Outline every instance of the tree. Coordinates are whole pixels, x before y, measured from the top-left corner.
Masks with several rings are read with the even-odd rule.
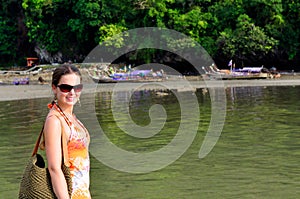
[[[227,63],[232,58],[244,63],[259,64],[270,62],[290,62],[299,63],[300,29],[300,0],[188,0],[100,0],[20,0],[8,1],[0,0],[1,5],[0,12],[0,39],[1,45],[0,57],[1,63],[14,62],[24,60],[24,56],[33,56],[35,51],[43,59],[48,62],[52,62],[56,60],[65,61],[70,58],[80,61],[100,42],[109,41],[118,48],[123,45],[122,40],[111,41],[111,37],[123,31],[141,27],[160,27],[172,29],[185,34],[201,44],[213,58],[217,62]],[[176,43],[181,46],[190,45],[182,41]],[[135,53],[140,56],[146,53]]]
[[[0,67],[3,66],[7,67],[8,64],[11,65],[22,63],[23,59],[23,54],[21,53],[24,37],[24,27],[22,23],[23,16],[20,12],[21,5],[19,1],[10,1],[0,0],[1,5],[0,10]]]
[[[224,30],[218,40],[218,46],[219,54],[222,54],[228,57],[228,59],[232,58],[242,66],[245,64],[262,64],[264,59],[270,53],[274,53],[274,51],[277,47],[278,41],[271,37],[266,34],[263,29],[259,27],[254,24],[249,16],[245,14],[243,14],[238,17],[236,26],[237,28],[235,30],[227,29]]]
[[[0,49],[0,57],[1,63],[5,63],[8,60],[14,60],[16,59],[17,51],[17,44],[16,46],[17,40],[17,36],[16,38],[17,32],[17,27],[16,29],[14,22],[9,19],[5,18],[2,16],[0,16],[0,44],[1,42]],[[8,25],[13,22],[14,26]]]
[[[280,43],[280,48],[283,53],[288,55],[289,59],[290,60],[295,59],[293,58],[298,59],[298,64],[300,64],[300,59],[296,57],[297,53],[299,56],[300,50],[299,51],[300,41],[300,11],[299,13],[300,7],[300,0],[286,0],[283,6],[282,18],[283,18],[280,28],[277,35],[276,36],[280,38],[281,42]]]
[[[61,61],[65,59],[74,58],[74,55],[86,54],[88,52],[95,46],[95,35],[100,22],[99,18],[100,8],[100,0],[95,0],[91,1],[87,0],[74,1],[60,0],[53,1],[43,0],[24,0],[22,5],[24,9],[26,18],[26,25],[28,29],[28,34],[30,41],[35,43],[41,50],[50,53],[49,57],[42,57],[51,62],[56,60],[51,59],[54,54],[59,55],[55,57]]]

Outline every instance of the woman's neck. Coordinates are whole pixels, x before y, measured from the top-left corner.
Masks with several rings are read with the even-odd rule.
[[[73,106],[68,106],[60,104],[62,103],[57,102],[58,105],[65,114],[67,114],[72,115],[73,113]]]

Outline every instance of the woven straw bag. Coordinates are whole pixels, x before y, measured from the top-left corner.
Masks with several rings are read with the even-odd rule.
[[[40,143],[43,132],[43,127],[39,136],[36,142],[35,147],[31,156],[24,171],[22,179],[20,184],[19,195],[19,199],[55,199],[57,198],[54,193],[52,186],[49,170],[45,166],[45,162],[42,156],[37,153]],[[66,145],[67,144],[62,132],[62,149],[63,153],[62,170],[66,179],[68,190],[69,196],[71,196],[72,190],[72,180],[70,174],[70,170],[68,166],[68,163],[64,160],[68,160],[67,150]]]

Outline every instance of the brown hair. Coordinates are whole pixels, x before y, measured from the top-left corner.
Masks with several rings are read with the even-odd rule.
[[[80,75],[80,80],[82,80],[81,78],[81,74],[78,68],[71,64],[64,64],[60,66],[55,69],[52,76],[52,85],[57,86],[62,76],[65,75],[74,73],[78,75],[79,77]]]

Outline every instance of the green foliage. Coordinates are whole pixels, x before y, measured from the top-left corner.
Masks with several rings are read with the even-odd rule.
[[[283,5],[283,9],[282,16],[284,20],[284,24],[282,24],[280,29],[275,32],[280,41],[280,50],[287,54],[290,60],[296,58],[297,53],[300,54],[299,45],[300,47],[300,25],[299,27],[300,21],[300,1],[298,0],[285,0],[285,2]]]
[[[280,60],[287,59],[296,61],[299,54],[300,38],[300,0],[221,0],[217,1],[211,0],[126,0],[122,1],[118,0],[20,0],[8,1],[0,0],[2,6],[0,10],[0,50],[1,61],[5,55],[12,61],[18,56],[19,48],[16,44],[19,39],[17,17],[10,10],[11,6],[16,4],[21,5],[23,9],[19,14],[27,29],[27,36],[31,44],[49,52],[54,55],[59,52],[68,57],[86,55],[99,43],[105,41],[105,45],[113,45],[118,48],[122,47],[124,43],[120,37],[113,37],[124,31],[140,27],[159,27],[172,29],[185,34],[195,41],[201,44],[216,61],[227,61],[232,58],[245,62],[259,61],[262,63],[276,57]],[[178,41],[174,43],[182,48],[187,47],[191,44],[186,41]]]
[[[101,20],[99,17],[101,5],[100,6],[101,0],[81,0],[77,1],[57,0],[24,0],[22,4],[26,18],[26,25],[28,29],[28,34],[30,41],[36,43],[40,48],[44,49],[53,54],[60,52],[69,57],[86,53],[90,50],[85,47],[90,45],[95,46],[94,40],[95,40],[96,31],[101,24]]]
[[[18,31],[18,22],[20,18],[20,16],[13,11],[17,11],[18,3],[19,2],[0,0],[1,7],[0,8],[0,67],[7,67],[8,63],[10,65],[14,65],[18,60],[18,53],[17,53],[19,45]]]
[[[223,32],[221,32],[221,36],[218,39],[218,44],[220,53],[224,53],[224,54],[237,60],[249,62],[250,61],[258,60],[262,59],[270,53],[274,53],[274,48],[275,50],[279,42],[273,38],[266,35],[262,28],[255,26],[251,19],[248,15],[243,14],[238,17],[236,26],[236,30],[227,29]]]
[[[76,32],[77,38],[79,40],[88,40],[89,36],[88,31],[90,27],[99,27],[101,24],[101,20],[99,19],[100,9],[100,2],[102,1],[96,1],[92,2],[85,0],[78,0],[73,7],[72,11],[74,12],[73,18],[69,19],[68,23],[67,21],[68,27],[72,28],[71,29],[71,31]]]
[[[100,27],[99,30],[100,35],[101,35],[99,39],[100,42],[105,42],[105,45],[109,46],[113,46],[117,48],[124,46],[124,35],[123,35],[120,33],[126,30],[126,27],[124,27],[120,25],[108,24],[110,25],[105,25]]]
[[[1,42],[0,49],[0,55],[1,57],[6,56],[13,58],[17,57],[16,56],[16,42],[17,44],[16,37],[16,33],[17,29],[16,28],[16,23],[15,26],[9,25],[10,23],[13,24],[14,24],[12,21],[6,18],[6,20],[4,17],[0,16],[0,44]]]

